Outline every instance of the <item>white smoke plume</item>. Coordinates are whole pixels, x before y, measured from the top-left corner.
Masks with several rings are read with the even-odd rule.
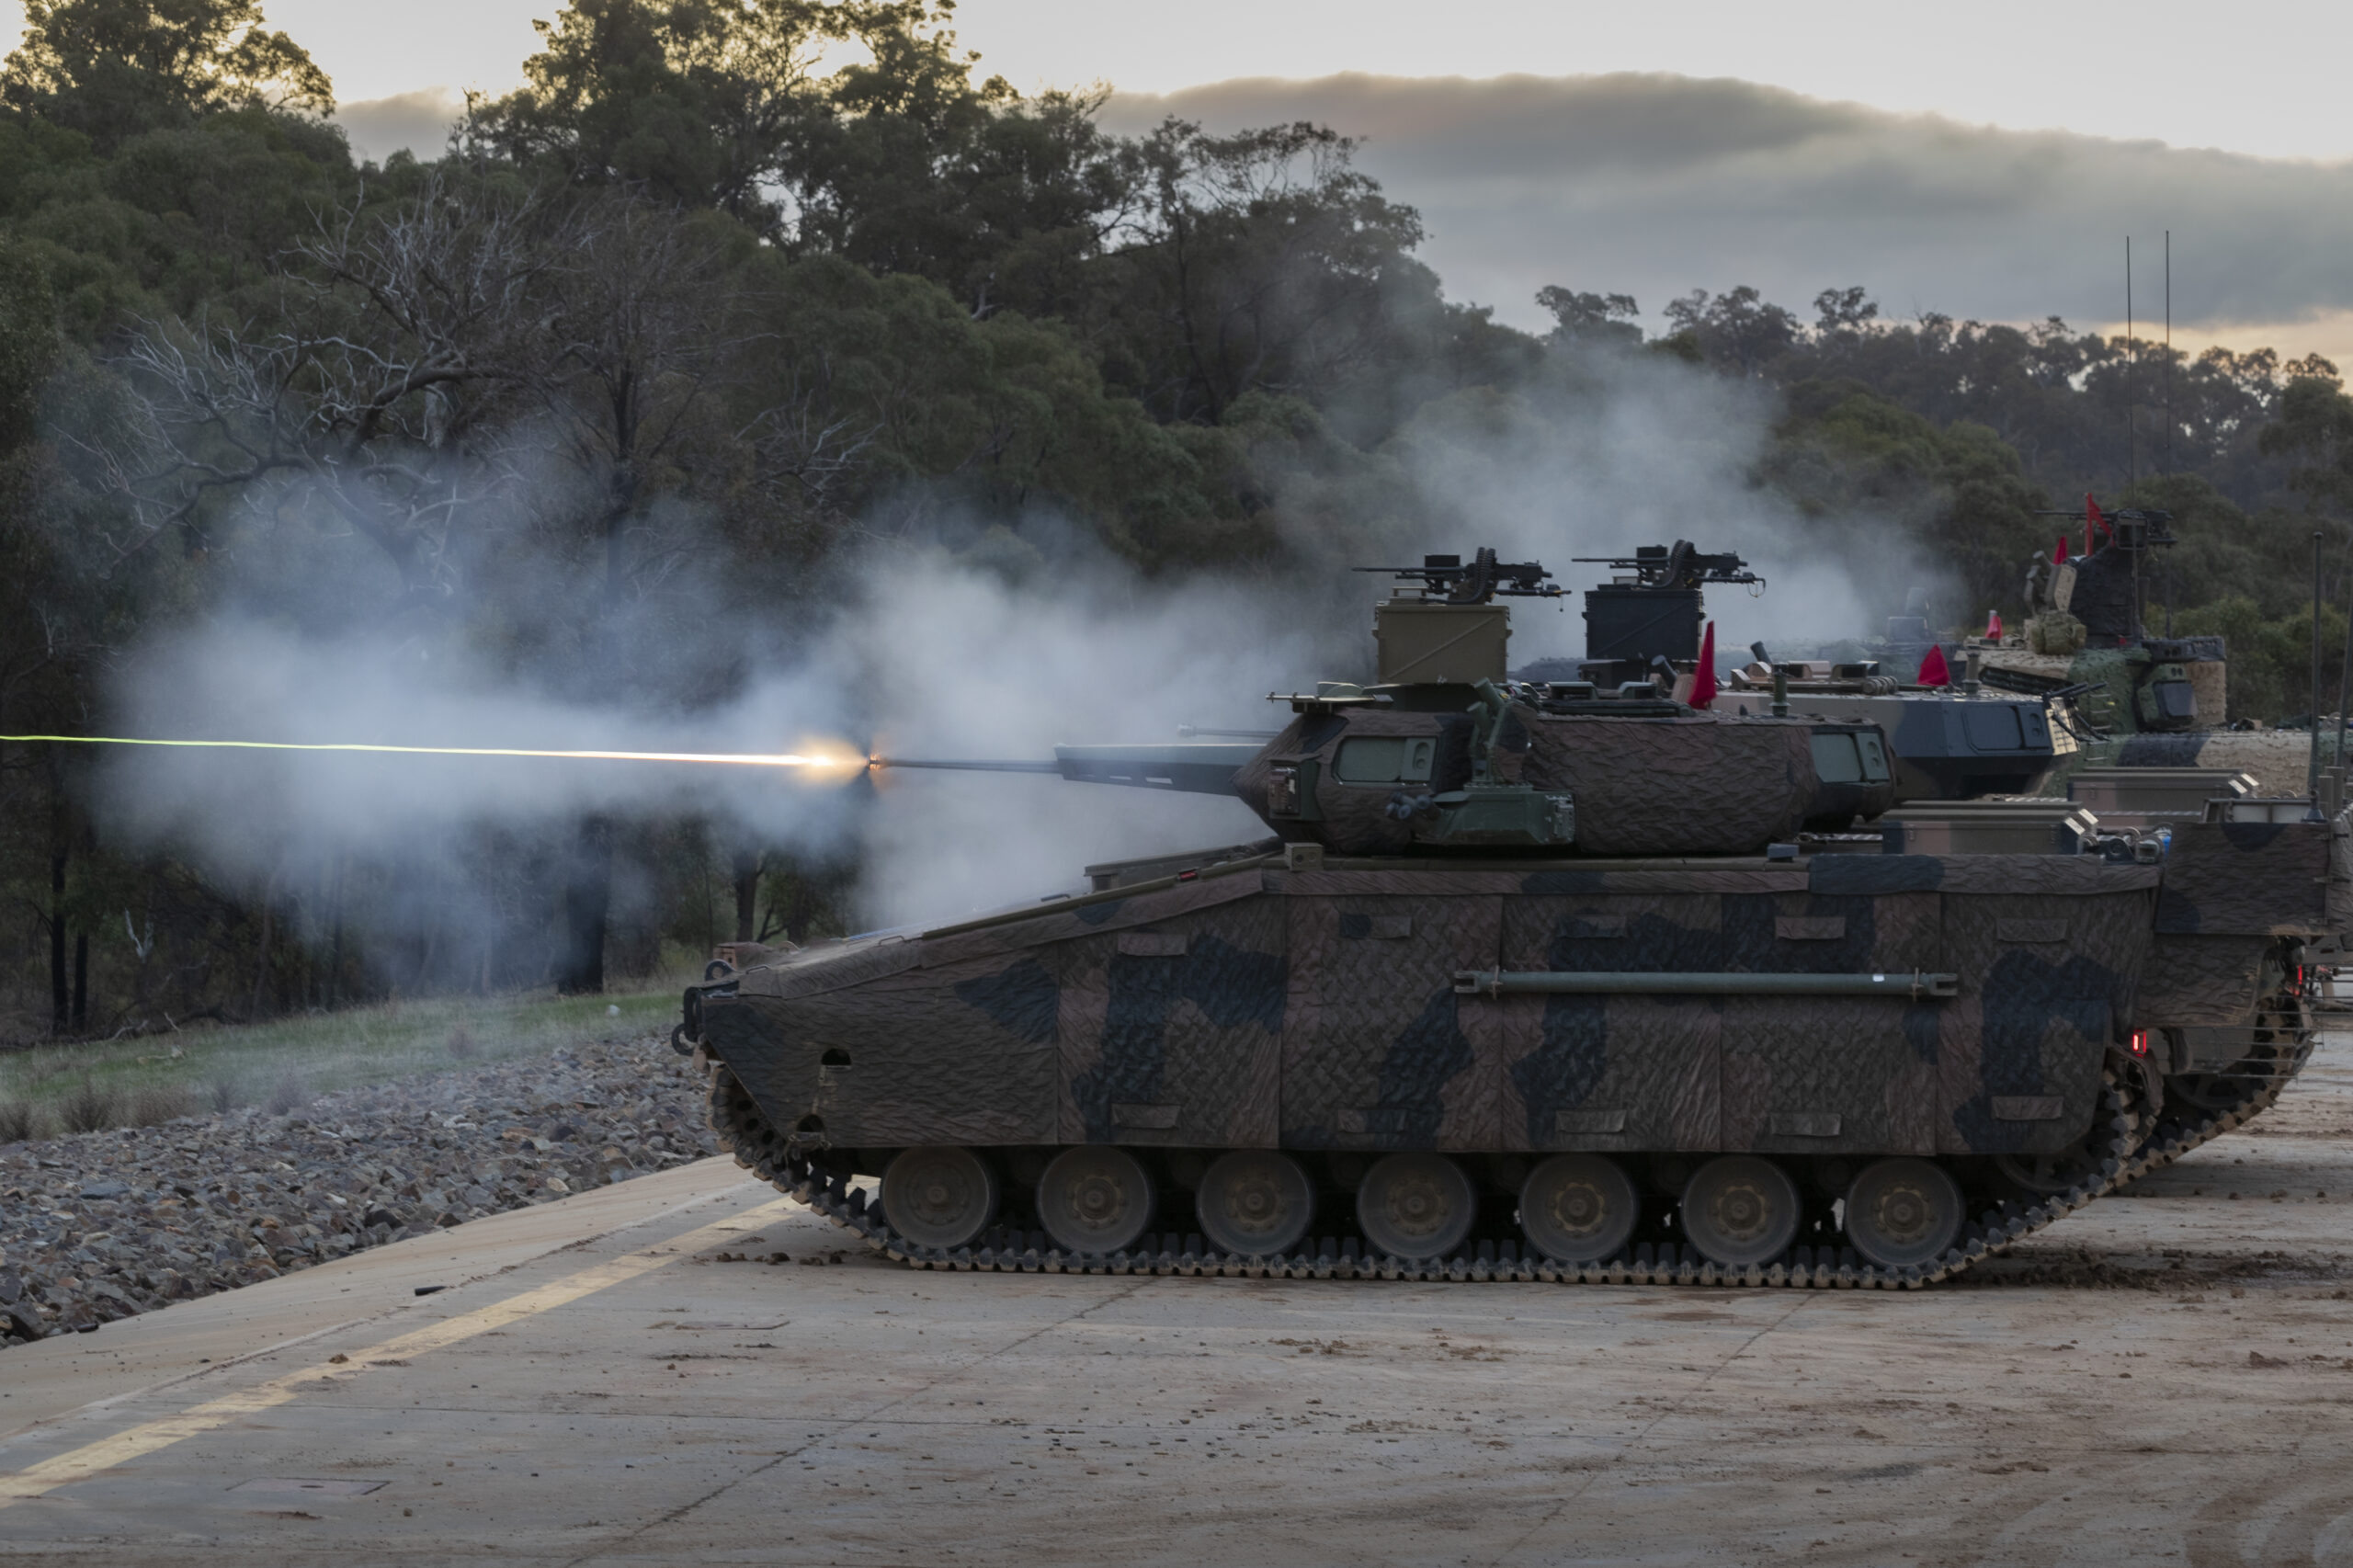
[[[1429,518],[1288,539],[1294,564],[1246,576],[1150,582],[1112,562],[1038,563],[1011,576],[936,551],[898,550],[857,577],[863,585],[787,667],[756,668],[736,698],[688,713],[544,697],[493,672],[363,636],[324,640],[226,619],[157,642],[125,675],[117,733],[275,741],[705,752],[786,752],[814,741],[912,757],[1049,760],[1056,744],[1170,742],[1182,725],[1272,733],[1291,716],[1266,695],[1371,676],[1370,608],[1389,583],[1343,570],[1494,545],[1508,560],[1540,559],[1571,592],[1557,603],[1515,601],[1514,664],[1584,653],[1577,592],[1608,574],[1573,561],[1681,539],[1742,552],[1771,583],[1762,598],[1728,587],[1710,595],[1723,665],[1754,639],[1788,645],[1858,634],[1921,576],[1913,563],[1854,545],[1863,523],[1805,518],[1750,478],[1774,413],[1766,392],[1640,355],[1610,369],[1600,391],[1557,403],[1510,395],[1426,410],[1388,453],[1415,494],[1392,515]],[[426,843],[461,861],[465,834],[484,827],[556,832],[585,812],[697,816],[775,846],[859,863],[857,919],[869,927],[952,919],[1076,886],[1087,863],[1259,838],[1265,827],[1236,800],[1068,783],[1040,776],[889,771],[869,790],[762,768],[514,759],[128,749],[108,758],[102,800],[110,815],[259,888],[334,855],[397,858]],[[467,912],[440,908],[431,917],[467,924]]]
[[[1810,517],[1755,477],[1779,409],[1776,392],[1647,353],[1597,357],[1587,369],[1595,382],[1558,393],[1470,393],[1422,412],[1395,444],[1429,522],[1426,530],[1384,546],[1404,562],[1428,551],[1463,554],[1491,544],[1508,561],[1540,560],[1571,593],[1555,604],[1517,600],[1510,652],[1514,665],[1585,654],[1580,592],[1611,576],[1591,560],[1630,557],[1637,547],[1689,540],[1705,552],[1737,551],[1767,583],[1761,589],[1722,585],[1707,591],[1706,612],[1716,623],[1720,665],[1745,660],[1749,642],[1761,640],[1776,657],[1796,656],[1820,644],[1879,634],[1912,587],[1940,588],[1943,573],[1900,537],[1886,517]]]
[[[1314,676],[1312,641],[1272,594],[1207,583],[1160,590],[1103,573],[1017,585],[929,555],[872,574],[867,598],[845,608],[805,663],[757,675],[741,698],[697,714],[658,714],[534,696],[472,668],[442,668],[414,647],[359,637],[325,643],[248,620],[215,621],[153,645],[120,681],[119,733],[144,736],[466,747],[779,753],[827,744],[929,757],[1051,760],[1055,744],[1175,741],[1179,723],[1272,730],[1289,718],[1263,698]],[[1258,821],[1233,800],[1073,786],[1050,777],[913,772],[883,775],[871,799],[846,783],[851,772],[613,761],[140,747],[112,753],[100,775],[104,810],[153,842],[173,842],[256,884],[328,855],[396,856],[471,824],[555,828],[586,812],[708,814],[774,845],[824,856],[861,849],[863,917],[875,924],[948,917],[1071,885],[1089,861],[1259,837]]]

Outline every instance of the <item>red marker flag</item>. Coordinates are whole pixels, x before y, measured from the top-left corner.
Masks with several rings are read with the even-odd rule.
[[[2092,529],[2097,526],[2108,538],[2114,539],[2114,528],[2101,512],[2091,494],[2086,493],[2086,553],[2090,554],[2094,549]]]
[[[1949,672],[1940,647],[1932,644],[1921,664],[1915,685],[1927,687],[1940,687],[1949,685]]]
[[[2067,557],[2066,537],[2063,534],[2058,540],[2052,563],[2055,566],[2065,563]]]
[[[1998,642],[2002,637],[2003,631],[2001,619],[1997,609],[1989,611],[1989,619],[1985,635],[1988,641]]]
[[[1717,694],[1717,684],[1713,665],[1715,654],[1714,624],[1710,620],[1705,628],[1696,672],[1688,701],[1690,707],[1697,710],[1708,709]]]

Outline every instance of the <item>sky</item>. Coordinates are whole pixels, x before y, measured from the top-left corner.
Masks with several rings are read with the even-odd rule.
[[[963,0],[956,25],[962,40],[1021,90],[1103,83],[1118,90],[1111,119],[1131,129],[1172,110],[1227,127],[1305,115],[1366,138],[1362,164],[1429,221],[1426,255],[1455,297],[1489,304],[1516,325],[1539,325],[1532,291],[1546,282],[1635,294],[1654,325],[1668,297],[1748,281],[1797,309],[1825,286],[1864,282],[1890,312],[2022,321],[2059,312],[2079,326],[2121,325],[2123,236],[2136,236],[2136,303],[2158,312],[2162,234],[2173,230],[2176,341],[2320,351],[2353,366],[2352,117],[2341,109],[2342,23],[2322,4],[2144,2],[2128,11],[2075,0],[1988,0],[1969,8],[1835,0],[1687,0],[1674,8],[1493,3],[1432,8],[1389,0],[1188,0],[1177,26],[1164,0]],[[333,77],[356,146],[433,145],[458,93],[511,87],[554,0],[263,0],[270,22],[301,40]],[[21,6],[0,0],[0,31],[21,28]]]
[[[1342,72],[1412,76],[1574,75],[1641,71],[1744,78],[1817,97],[2021,129],[2053,128],[2286,157],[2353,157],[2353,118],[2342,111],[2343,15],[2316,1],[2245,0],[2220,11],[2208,0],[2145,0],[2129,9],[2076,0],[1985,0],[1968,7],[1848,0],[1685,0],[1672,7],[1475,2],[1435,10],[1420,0],[1189,0],[1176,12],[1161,0],[963,0],[956,29],[993,70],[1025,90],[1101,80],[1131,92],[1160,93],[1233,77],[1317,77]],[[500,89],[512,85],[534,42],[530,18],[553,14],[551,0],[403,0],[397,6],[350,0],[263,0],[271,25],[292,33],[328,71],[346,102],[379,98],[427,87]],[[0,3],[0,28],[21,30],[22,6]]]

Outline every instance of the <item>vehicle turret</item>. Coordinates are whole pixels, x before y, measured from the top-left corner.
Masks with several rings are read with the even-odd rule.
[[[878,766],[1051,773],[1072,780],[1236,796],[1286,842],[1319,845],[1336,855],[1483,854],[1754,855],[1806,829],[1839,832],[1894,803],[1893,777],[1885,734],[1869,719],[1699,710],[1676,699],[1672,668],[1611,684],[1513,680],[1508,674],[1509,597],[1559,597],[1540,562],[1505,563],[1484,548],[1466,565],[1458,555],[1427,555],[1420,566],[1363,569],[1391,574],[1397,585],[1374,609],[1378,677],[1371,683],[1324,682],[1309,692],[1268,694],[1290,709],[1292,721],[1269,742],[1059,746],[1051,763],[878,758]],[[1698,580],[1688,544],[1657,570],[1662,585]]]

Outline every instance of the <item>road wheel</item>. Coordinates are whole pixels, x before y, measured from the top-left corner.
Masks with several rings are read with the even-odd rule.
[[[1957,1242],[1964,1221],[1963,1197],[1957,1184],[1944,1169],[1926,1159],[1901,1157],[1881,1160],[1863,1170],[1846,1198],[1845,1230],[1851,1245],[1871,1263],[1889,1269],[1922,1265],[1941,1256]]]
[[[1108,1146],[1082,1146],[1065,1150],[1049,1164],[1036,1189],[1040,1222],[1056,1244],[1068,1253],[1104,1256],[1124,1250],[1142,1236],[1151,1221],[1154,1197],[1152,1181],[1140,1162],[1124,1150]]]
[[[1614,1161],[1598,1154],[1571,1153],[1549,1157],[1531,1173],[1519,1192],[1519,1221],[1528,1242],[1539,1254],[1558,1263],[1575,1265],[1605,1261],[1621,1250],[1631,1236],[1639,1217],[1639,1199],[1633,1182]]]
[[[1002,1187],[993,1166],[968,1148],[927,1145],[904,1150],[892,1160],[881,1185],[885,1222],[902,1237],[919,1245],[951,1250],[971,1244],[995,1221]]]
[[[1802,1210],[1801,1196],[1792,1179],[1775,1162],[1755,1155],[1722,1155],[1699,1168],[1684,1191],[1680,1210],[1684,1230],[1702,1256],[1720,1266],[1737,1267],[1771,1262],[1788,1250],[1796,1235]]]
[[[1237,1256],[1272,1257],[1290,1252],[1307,1233],[1313,1217],[1313,1187],[1294,1159],[1276,1151],[1249,1150],[1228,1152],[1211,1165],[1196,1190],[1196,1210],[1201,1232],[1217,1250]]]
[[[1476,1214],[1476,1193],[1470,1180],[1451,1159],[1435,1153],[1390,1154],[1375,1164],[1366,1175],[1356,1196],[1359,1227],[1376,1255],[1416,1261],[1446,1257],[1464,1241]]]

